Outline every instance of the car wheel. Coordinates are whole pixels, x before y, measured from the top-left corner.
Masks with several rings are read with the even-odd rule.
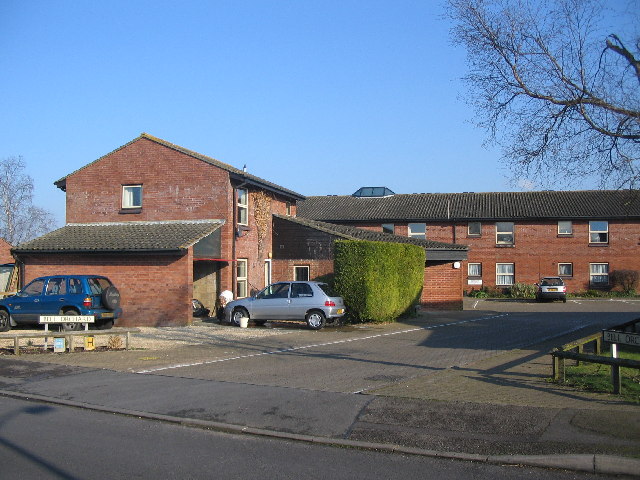
[[[311,311],[306,315],[305,319],[307,324],[311,329],[316,330],[322,329],[326,322],[326,319],[323,313],[319,311]]]
[[[11,326],[10,321],[10,317],[7,311],[3,310],[0,310],[0,332],[5,332],[10,330]]]
[[[120,305],[120,294],[117,288],[113,285],[108,287],[102,292],[101,296],[102,304],[109,310],[113,310],[117,309]]]
[[[566,303],[567,300],[566,297],[563,297],[562,299],[563,303]]]
[[[99,330],[104,330],[111,329],[114,325],[114,320],[112,319],[108,320],[105,320],[99,323],[96,328]]]
[[[240,326],[240,319],[245,317],[249,319],[249,314],[247,310],[244,307],[240,307],[233,310],[231,321],[234,326]]]
[[[62,323],[61,325],[63,330],[68,331],[78,331],[82,329],[83,325],[82,323]],[[79,313],[75,310],[69,310],[65,312],[63,312],[63,315],[68,315],[70,316],[75,315],[79,315]]]

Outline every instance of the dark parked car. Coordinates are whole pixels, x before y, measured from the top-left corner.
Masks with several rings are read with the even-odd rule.
[[[538,285],[537,283],[538,289],[536,295],[536,300],[539,301],[548,299],[552,300],[556,299],[561,300],[566,303],[566,287],[561,277],[543,277]]]
[[[7,331],[13,326],[25,324],[38,324],[40,315],[94,315],[96,328],[107,329],[112,327],[114,323],[122,314],[120,306],[120,293],[107,277],[92,275],[56,275],[36,278],[16,294],[0,300],[0,331]],[[81,323],[62,323],[64,330],[77,330],[83,327]]]
[[[246,317],[258,324],[263,324],[268,320],[305,320],[309,328],[316,330],[322,328],[328,320],[333,320],[343,316],[346,312],[342,297],[333,295],[327,284],[310,281],[306,282],[295,281],[293,282],[280,282],[270,285],[254,296],[232,301],[225,306],[225,320],[236,325],[240,325],[240,318]]]

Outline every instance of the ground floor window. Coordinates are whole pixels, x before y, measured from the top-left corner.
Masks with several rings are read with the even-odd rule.
[[[469,263],[468,266],[468,276],[471,277],[481,277],[482,275],[482,264],[480,263]]]
[[[590,284],[596,287],[605,286],[609,285],[609,263],[590,263]]]
[[[309,279],[309,266],[294,266],[294,280],[297,281],[308,281]]]
[[[558,275],[561,276],[573,276],[573,267],[572,263],[559,263],[558,266]]]
[[[496,266],[496,285],[503,286],[509,286],[514,284],[515,274],[515,269],[513,263],[497,263]]]
[[[248,284],[247,263],[248,263],[247,259],[238,259],[237,262],[236,287],[237,298],[242,298],[248,296]]]

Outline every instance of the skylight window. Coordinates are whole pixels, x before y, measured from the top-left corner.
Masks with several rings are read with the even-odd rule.
[[[352,196],[357,197],[384,197],[396,195],[393,191],[386,187],[362,187],[356,191]]]

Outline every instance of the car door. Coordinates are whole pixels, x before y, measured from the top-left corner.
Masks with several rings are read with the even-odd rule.
[[[61,307],[64,303],[65,305],[67,289],[66,279],[62,277],[54,277],[49,279],[46,283],[43,295],[40,302],[39,315],[57,315]]]
[[[45,282],[43,278],[34,280],[26,286],[12,298],[10,304],[12,317],[16,323],[38,323],[39,316],[41,311],[41,304]]]
[[[251,304],[251,310],[250,314],[252,319],[262,320],[267,319],[284,319],[288,318],[289,304],[289,296],[290,282],[280,282],[269,286],[259,293]]]
[[[294,319],[304,319],[307,311],[314,306],[318,306],[318,298],[314,296],[313,288],[307,283],[301,282],[299,283],[292,283],[291,288],[289,311],[289,318]]]

